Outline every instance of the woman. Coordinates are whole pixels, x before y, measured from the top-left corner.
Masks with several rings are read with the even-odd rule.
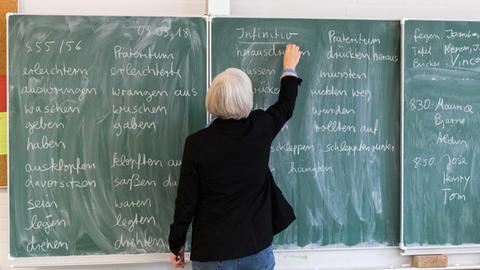
[[[214,78],[206,97],[206,107],[209,113],[217,117],[210,126],[187,137],[185,143],[173,223],[170,228],[169,245],[172,252],[171,262],[174,267],[184,267],[186,263],[184,257],[184,246],[188,227],[193,218],[191,258],[194,269],[216,270],[231,269],[273,269],[275,263],[271,245],[274,235],[288,226],[295,218],[293,212],[274,182],[268,165],[271,143],[293,112],[298,89],[301,79],[297,78],[295,70],[300,58],[300,51],[298,46],[290,44],[286,46],[283,62],[284,67],[278,101],[265,111],[259,110],[251,111],[253,106],[253,94],[251,82],[247,75],[239,69],[229,68]]]

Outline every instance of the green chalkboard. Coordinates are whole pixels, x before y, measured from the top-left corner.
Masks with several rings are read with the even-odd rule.
[[[479,163],[480,153],[480,116],[480,22],[430,21],[412,21],[405,22],[404,39],[404,61],[403,124],[404,147],[403,168],[403,244],[408,247],[443,245],[480,244],[480,167]]]
[[[325,246],[374,246],[397,245],[399,240],[400,196],[400,147],[400,21],[285,19],[214,18],[212,22],[212,76],[229,67],[236,67],[245,71],[253,81],[255,108],[265,108],[274,103],[278,96],[283,54],[285,43],[296,43],[301,47],[303,56],[297,71],[303,80],[293,117],[271,145],[271,168],[280,187],[295,210],[298,219],[275,239],[276,248],[320,247]]]
[[[47,16],[16,15],[8,17],[9,79],[9,133],[10,255],[14,257],[83,255],[100,254],[169,252],[167,240],[172,216],[184,140],[187,135],[203,127],[205,122],[204,98],[206,87],[206,20],[201,18],[150,17]]]

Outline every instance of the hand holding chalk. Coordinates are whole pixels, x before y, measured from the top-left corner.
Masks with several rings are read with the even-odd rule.
[[[175,267],[176,268],[180,268],[180,267],[184,268],[186,264],[184,254],[184,248],[182,247],[178,253],[178,255],[171,253],[170,257],[171,265]]]
[[[284,56],[283,61],[284,70],[285,69],[291,69],[295,70],[296,67],[299,62],[301,55],[300,49],[297,45],[293,44],[288,44],[286,47]]]

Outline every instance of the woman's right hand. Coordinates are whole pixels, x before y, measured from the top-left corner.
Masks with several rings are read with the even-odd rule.
[[[178,256],[173,253],[170,254],[170,259],[171,265],[175,267],[176,268],[180,268],[178,267],[184,268],[186,264],[185,260],[184,247],[182,247],[179,252]]]
[[[293,44],[287,44],[284,55],[283,62],[284,69],[295,69],[297,65],[299,62],[301,55],[300,49],[297,45]]]

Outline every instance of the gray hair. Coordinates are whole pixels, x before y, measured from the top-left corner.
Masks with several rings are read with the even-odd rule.
[[[206,95],[206,109],[211,114],[224,119],[240,119],[248,117],[253,107],[253,93],[251,80],[246,73],[239,69],[235,68],[228,68],[214,78]]]

